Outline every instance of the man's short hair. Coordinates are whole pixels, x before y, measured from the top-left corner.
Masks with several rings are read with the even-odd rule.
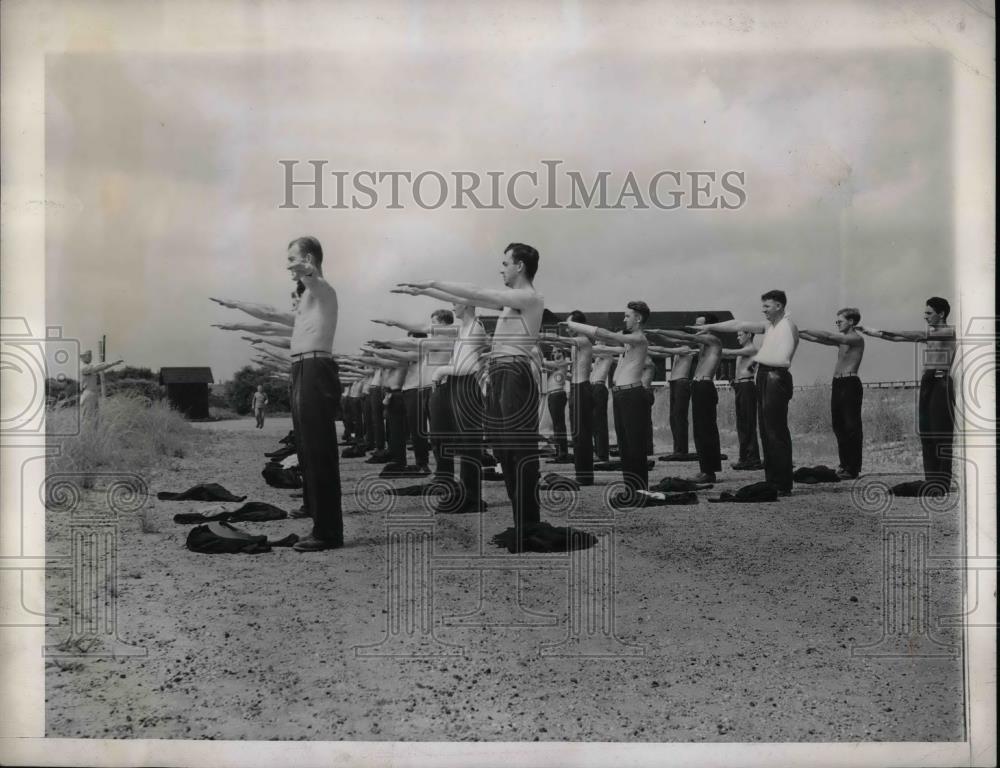
[[[568,320],[573,321],[571,322],[585,323],[587,322],[585,314],[579,310],[574,310],[568,315]]]
[[[321,266],[323,259],[323,252],[322,247],[318,239],[312,236],[304,236],[295,239],[289,243],[288,247],[290,250],[293,246],[297,246],[302,255],[312,255],[315,266]]]
[[[505,248],[504,253],[509,253],[514,261],[524,264],[525,273],[531,281],[538,270],[539,254],[537,250],[529,245],[518,243],[511,243]]]
[[[454,323],[454,316],[451,310],[444,309],[438,309],[433,312],[431,316],[433,320],[437,321],[443,324],[450,325]]]
[[[854,307],[846,307],[838,310],[837,315],[841,315],[855,324],[860,323],[861,315],[859,309]]]
[[[719,322],[717,315],[713,313],[706,313],[701,315],[705,320],[705,324],[713,324]]]
[[[930,298],[926,301],[926,305],[930,307],[937,313],[941,315],[946,319],[950,313],[950,304],[946,299],[935,296]]]
[[[650,310],[647,304],[643,301],[632,301],[627,304],[627,308],[640,314],[642,324],[647,321],[650,314]]]
[[[787,306],[787,298],[784,291],[775,289],[776,290],[771,290],[761,295],[761,301],[765,301],[770,300],[780,302],[783,306]]]

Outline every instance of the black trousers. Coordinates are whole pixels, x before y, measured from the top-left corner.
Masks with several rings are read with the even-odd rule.
[[[476,374],[460,375],[448,378],[452,422],[455,432],[455,451],[459,464],[459,477],[466,505],[477,506],[481,498],[482,472],[482,450],[484,407],[482,392]]]
[[[647,427],[646,440],[646,450],[647,456],[652,456],[654,452],[652,413],[653,407],[655,403],[655,394],[652,388],[645,388],[645,393],[647,404],[647,412],[646,423]]]
[[[291,407],[298,459],[303,479],[303,491],[304,505],[313,518],[312,537],[340,545],[343,543],[343,526],[340,477],[335,416],[341,393],[337,364],[330,358],[308,358],[291,364]]]
[[[678,379],[669,381],[670,393],[670,425],[673,441],[673,452],[679,454],[687,454],[689,445],[688,414],[691,395],[691,383],[689,379]]]
[[[341,407],[342,419],[344,426],[343,440],[346,441],[352,439],[355,432],[353,425],[353,402],[354,398],[345,394],[341,399]]]
[[[430,450],[427,425],[428,411],[423,388],[414,388],[402,391],[405,407],[408,436],[412,442],[415,462],[418,466],[426,466],[429,462]]]
[[[609,455],[608,399],[609,395],[608,388],[604,382],[591,383],[591,395],[593,407],[592,414],[592,422],[594,453],[597,461],[609,461]]]
[[[648,490],[648,473],[646,447],[646,424],[647,401],[644,388],[640,386],[621,390],[615,390],[613,394],[613,407],[616,420],[622,427],[618,435],[618,441],[624,481],[627,487],[633,490]]]
[[[565,414],[567,403],[567,396],[564,390],[547,394],[547,404],[552,423],[553,435],[559,457],[568,455],[568,440]]]
[[[936,479],[950,484],[952,476],[952,455],[954,436],[954,386],[951,377],[947,372],[935,371],[925,371],[921,380],[919,394],[918,427],[921,443],[925,479],[929,480]]]
[[[691,393],[694,440],[699,462],[701,473],[714,473],[721,470],[721,458],[720,439],[717,421],[717,412],[718,396],[714,381],[709,380],[691,381]]]
[[[754,381],[748,380],[734,382],[734,391],[736,422],[739,445],[739,463],[744,464],[757,464],[761,463],[757,434],[757,393]]]
[[[369,391],[369,397],[368,401],[370,432],[368,444],[374,451],[384,451],[386,446],[385,441],[385,429],[383,407],[384,389],[380,386],[372,386]]]
[[[570,423],[570,429],[574,442],[574,464],[576,480],[582,484],[591,484],[593,480],[593,468],[594,458],[592,428],[593,414],[593,404],[590,382],[571,383],[569,403]]]
[[[490,360],[488,371],[489,381],[485,413],[485,426],[487,439],[501,465],[507,493],[512,503],[515,529],[536,523],[540,520],[538,427],[539,411],[539,385],[534,368],[529,360],[504,358]]]
[[[454,450],[452,446],[452,437],[455,432],[451,410],[450,383],[445,381],[424,392],[430,424],[430,444],[435,457],[435,477],[442,479],[454,480]]]
[[[788,369],[758,365],[756,380],[758,399],[758,417],[765,469],[765,479],[778,487],[781,491],[790,491],[792,487],[792,442],[787,420],[788,406],[793,394],[793,379]]]
[[[390,399],[386,408],[388,427],[387,452],[392,464],[406,464],[406,443],[407,433],[406,410],[402,391],[396,391],[390,392]]]
[[[368,397],[369,398],[368,392],[357,398],[356,405],[358,417],[359,430],[356,434],[356,447],[360,450],[370,450],[369,438],[370,434]]]
[[[852,376],[832,379],[831,392],[831,417],[833,430],[837,441],[840,467],[853,474],[859,474],[862,467],[863,439],[862,414],[863,388],[860,378]]]

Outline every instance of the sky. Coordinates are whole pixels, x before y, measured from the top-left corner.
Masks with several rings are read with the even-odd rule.
[[[209,302],[209,295],[287,306],[291,283],[284,266],[286,243],[303,233],[318,236],[325,248],[324,274],[339,292],[341,312],[335,351],[352,352],[362,341],[387,334],[371,318],[426,319],[436,302],[388,293],[399,280],[449,279],[499,287],[501,250],[512,240],[533,244],[542,256],[535,285],[551,310],[616,311],[632,299],[644,299],[654,310],[724,309],[743,319],[759,319],[761,292],[780,287],[800,328],[832,329],[838,308],[859,306],[864,322],[882,328],[921,328],[924,300],[932,295],[955,297],[949,68],[946,56],[930,50],[809,53],[683,53],[577,48],[457,50],[442,40],[377,53],[50,54],[46,69],[46,320],[89,348],[106,333],[109,357],[138,366],[208,365],[220,382],[251,359],[248,344],[210,324],[249,318]],[[282,159],[320,160],[341,171],[543,171],[542,160],[558,159],[587,178],[609,170],[615,191],[629,171],[642,181],[661,170],[743,172],[746,203],[739,210],[486,210],[422,209],[408,200],[402,210],[312,209],[285,210]],[[915,346],[870,340],[861,376],[873,380],[915,379]],[[829,378],[836,351],[802,342],[792,370],[798,384]]]

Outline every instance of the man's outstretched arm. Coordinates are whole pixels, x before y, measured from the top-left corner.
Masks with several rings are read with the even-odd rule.
[[[799,331],[800,338],[811,342],[834,346],[845,345],[856,346],[861,344],[863,340],[859,337],[855,335],[850,335],[826,331],[808,329]]]
[[[268,323],[242,323],[212,324],[212,326],[223,330],[255,333],[262,336],[285,337],[290,337],[292,334],[292,327],[281,324],[266,322]]]
[[[567,328],[571,331],[586,336],[594,341],[600,341],[618,344],[627,344],[646,343],[646,338],[642,332],[623,333],[613,332],[599,327],[571,321],[563,321],[558,324]]]
[[[454,294],[448,293],[437,288],[428,288],[420,290],[407,287],[398,287],[389,292],[412,295],[422,295],[437,299],[444,302],[453,303],[468,303],[466,300]],[[502,309],[501,305],[492,306],[478,305],[487,308],[498,310]]]
[[[742,321],[734,319],[715,323],[711,323],[700,326],[694,325],[689,325],[685,327],[692,330],[702,329],[719,332],[740,332],[763,333],[767,330],[768,322],[750,321]]]
[[[118,360],[113,362],[97,363],[92,364],[81,367],[80,372],[83,375],[90,375],[102,373],[104,371],[123,363],[123,360]]]
[[[713,346],[722,344],[716,336],[708,334],[693,334],[677,330],[646,329],[646,334],[661,337],[673,341],[682,341],[691,344],[696,344],[700,346]],[[699,326],[699,328],[704,328],[704,326]]]
[[[425,290],[435,290],[451,297],[449,301],[477,306],[496,310],[505,307],[510,307],[523,310],[528,309],[539,299],[535,291],[524,289],[497,289],[485,288],[471,284],[443,281],[425,281],[414,283],[399,283],[398,288],[411,289],[417,292],[413,295],[424,295]]]
[[[854,328],[861,333],[877,338],[894,342],[912,342],[916,343],[923,342],[933,339],[951,339],[955,338],[954,326],[948,326],[920,331],[895,331],[881,330],[871,327],[858,325]]]
[[[290,312],[277,310],[273,306],[235,300],[221,299],[210,296],[211,300],[225,307],[241,310],[248,314],[261,320],[281,324],[289,327],[294,326],[295,316]]]

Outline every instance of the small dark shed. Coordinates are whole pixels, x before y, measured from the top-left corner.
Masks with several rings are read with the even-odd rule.
[[[172,407],[191,419],[209,418],[209,385],[214,382],[210,367],[166,367],[160,369],[159,380],[166,388],[168,399]]]

